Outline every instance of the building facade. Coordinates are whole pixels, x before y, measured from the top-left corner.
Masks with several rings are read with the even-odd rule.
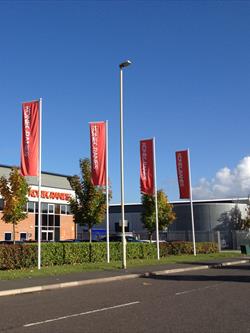
[[[73,221],[73,217],[70,212],[69,198],[74,195],[66,176],[57,174],[43,172],[42,175],[41,200],[41,239],[44,241],[56,241],[76,238],[76,234],[75,225]],[[28,183],[30,188],[26,210],[29,216],[24,220],[17,224],[16,228],[15,237],[16,241],[33,241],[37,240],[38,220],[38,194],[37,177],[26,177]],[[13,229],[12,224],[6,224],[2,219],[3,201],[0,196],[0,241],[9,241],[13,240]],[[11,167],[3,165],[0,165],[0,176],[8,177],[11,169]]]
[[[67,175],[63,175],[52,173],[42,172],[41,205],[41,237],[43,241],[60,241],[72,239],[87,239],[88,235],[86,227],[75,226],[73,216],[70,211],[69,198],[75,194],[70,186]],[[246,211],[248,201],[247,197],[242,199],[206,200],[198,200],[193,202],[195,231],[197,241],[215,241],[215,231],[220,231],[222,239],[228,244],[228,247],[233,247],[233,240],[230,225],[231,213],[233,209],[237,208],[243,217]],[[28,198],[29,200],[26,209],[29,216],[17,225],[16,229],[15,240],[27,240],[37,241],[38,219],[38,196],[37,177],[26,177],[30,189]],[[176,214],[176,219],[170,227],[160,233],[160,238],[166,240],[192,240],[192,232],[190,206],[189,201],[172,201],[174,210]],[[148,238],[147,230],[143,226],[141,221],[142,205],[139,203],[125,204],[126,232],[139,238],[144,239]],[[109,210],[110,234],[116,234],[121,232],[121,210],[120,205],[112,204]],[[2,219],[3,201],[0,196],[0,241],[11,241],[13,238],[13,229],[11,224],[6,224]],[[106,235],[106,220],[103,223],[95,226],[92,231],[93,239],[97,240]],[[8,177],[11,169],[11,166],[0,165],[0,176],[4,176]]]

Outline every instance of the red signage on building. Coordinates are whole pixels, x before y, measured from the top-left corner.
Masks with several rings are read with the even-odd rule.
[[[39,140],[39,101],[35,101],[22,104],[22,133],[21,156],[21,174],[24,176],[38,176],[38,162]]]
[[[71,197],[71,194],[67,193],[59,192],[47,191],[43,191],[42,189],[41,194],[41,198],[45,199],[56,200],[69,201]],[[39,191],[34,189],[31,189],[29,192],[29,197],[36,198],[40,197],[39,196]]]
[[[90,123],[90,135],[91,157],[91,165],[92,177],[92,181],[94,185],[105,186],[106,184],[106,126],[105,122],[98,122],[94,123]]]
[[[181,200],[182,199],[190,199],[190,192],[189,173],[188,153],[187,149],[186,151],[177,151],[176,154],[176,160],[177,172],[180,195]]]
[[[154,167],[153,146],[153,139],[149,139],[145,140],[141,140],[140,143],[140,183],[141,193],[152,195],[154,194]]]

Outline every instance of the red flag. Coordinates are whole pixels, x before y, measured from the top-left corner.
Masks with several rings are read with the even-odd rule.
[[[188,151],[187,150],[183,151],[177,151],[176,154],[176,159],[177,173],[179,186],[180,196],[181,199],[190,199],[190,193],[189,174]]]
[[[22,104],[22,133],[21,156],[21,174],[24,176],[38,176],[38,163],[39,141],[39,101],[35,101]]]
[[[140,143],[140,181],[141,193],[152,195],[154,194],[154,167],[153,146],[153,139],[149,139],[145,140],[141,140]]]
[[[92,181],[95,186],[96,185],[102,186],[106,185],[106,126],[105,122],[99,122],[95,123],[90,123],[90,134],[91,156],[91,161]]]

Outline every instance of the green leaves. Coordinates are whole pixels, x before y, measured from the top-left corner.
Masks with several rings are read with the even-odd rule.
[[[27,198],[29,188],[27,183],[25,179],[19,172],[17,168],[12,168],[8,180],[3,175],[0,179],[0,192],[4,201],[3,217],[1,218],[7,223],[16,224],[27,217],[27,213],[23,211],[26,205],[28,200],[28,196]]]
[[[231,226],[233,230],[243,230],[241,231],[248,230],[250,227],[250,205],[248,204],[246,209],[246,213],[244,218],[242,217],[242,213],[237,204],[232,208],[230,212],[230,218]]]
[[[71,210],[74,216],[74,221],[79,224],[88,226],[88,229],[92,229],[93,225],[103,222],[106,210],[106,196],[104,191],[102,187],[94,186],[91,180],[91,164],[89,159],[85,158],[86,159],[80,159],[80,167],[81,177],[77,176],[69,177],[68,179],[72,188],[75,192],[76,197],[70,200]]]
[[[162,189],[157,192],[158,210],[158,214],[159,230],[163,230],[163,229],[168,227],[175,219],[175,214],[173,211],[173,206],[169,203],[166,195]],[[142,222],[144,226],[148,231],[151,240],[152,235],[156,228],[156,224],[155,203],[155,199],[153,195],[142,194],[142,197],[141,197],[143,209],[142,214]]]

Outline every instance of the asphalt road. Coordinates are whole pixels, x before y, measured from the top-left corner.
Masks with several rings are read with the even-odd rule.
[[[151,332],[245,332],[250,332],[250,264],[238,266],[198,271],[174,275],[150,277],[131,280],[51,291],[32,294],[26,294],[8,297],[1,297],[0,302],[0,332],[50,332],[67,333],[82,332]]]

